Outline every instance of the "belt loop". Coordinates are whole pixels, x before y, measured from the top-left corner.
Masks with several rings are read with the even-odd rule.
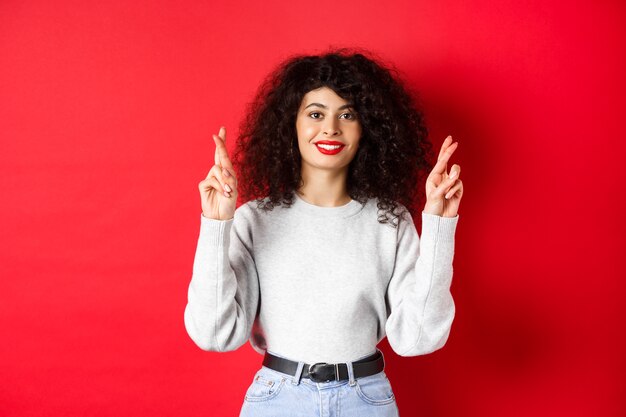
[[[353,364],[352,362],[346,362],[348,372],[349,380],[349,385],[352,387],[356,385],[356,381],[354,377],[354,373]]]
[[[301,362],[298,362],[298,366],[296,372],[291,381],[293,385],[299,385],[300,383],[301,376],[303,371],[303,368],[305,363],[303,361],[299,361]]]

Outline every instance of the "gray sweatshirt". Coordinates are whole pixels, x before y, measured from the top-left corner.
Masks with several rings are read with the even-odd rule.
[[[235,351],[249,340],[254,350],[263,355],[265,351],[297,361],[337,363],[357,360],[375,352],[377,344],[386,336],[392,349],[401,357],[427,354],[441,348],[447,340],[455,313],[455,306],[450,290],[453,272],[454,236],[459,216],[447,218],[422,212],[422,233],[420,238],[410,213],[401,218],[398,229],[378,222],[377,199],[371,199],[364,205],[355,200],[338,207],[323,207],[310,204],[296,194],[292,207],[277,206],[265,213],[253,200],[239,206],[231,220],[214,220],[200,215],[200,229],[184,316],[185,327],[191,339],[204,351]]]

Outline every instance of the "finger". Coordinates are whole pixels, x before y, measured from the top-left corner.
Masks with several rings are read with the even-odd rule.
[[[227,197],[231,196],[232,192],[230,192],[226,189],[223,186],[215,176],[213,176],[201,182],[201,187],[204,187],[205,191],[208,188],[213,188],[217,190],[217,191]]]
[[[222,168],[222,173],[231,186],[233,184],[236,189],[238,184],[237,180],[236,175],[233,170],[232,172],[226,168]]]
[[[445,197],[446,199],[450,199],[453,195],[459,193],[459,197],[461,193],[462,195],[462,182],[459,178],[459,180],[457,180],[455,185],[446,193]]]
[[[209,171],[206,177],[206,179],[207,179],[213,176],[216,176],[215,172],[220,168],[219,165],[213,165]]]
[[[212,177],[211,179],[212,183],[216,185],[215,188],[222,194],[227,197],[229,197],[232,195],[231,194],[228,190],[224,188],[224,184],[222,184],[218,181],[216,177]]]
[[[449,173],[448,178],[453,178],[451,179],[458,178],[460,175],[461,170],[459,165],[458,164],[454,164],[451,168],[450,171],[450,175]]]
[[[446,150],[442,152],[441,156],[439,157],[437,162],[433,168],[432,172],[439,174],[445,177],[447,169],[447,163],[455,150],[459,146],[457,141],[446,148]]]
[[[228,169],[231,173],[233,166],[228,155],[227,150],[225,144],[220,136],[214,135],[214,140],[215,138],[217,148],[216,150],[219,154],[219,158],[221,163],[220,166]]]
[[[202,191],[207,191],[211,189],[216,189],[218,192],[223,193],[224,191],[216,177],[212,176],[210,177],[209,177],[204,180],[200,181],[199,185],[199,189]]]
[[[435,188],[437,189],[433,192],[433,196],[437,198],[445,198],[445,197],[456,184],[456,182],[460,180],[457,179],[449,181],[443,182],[442,183],[439,187]]]
[[[231,190],[236,190],[238,185],[237,177],[234,170],[228,170],[225,168],[218,165],[214,165],[208,173],[206,179],[213,175],[217,177],[222,184],[228,184]]]
[[[225,172],[227,172],[225,168],[219,167],[215,167],[216,176],[225,189],[229,192],[236,192],[237,188],[237,181],[236,176],[232,174],[226,175]]]
[[[439,155],[438,156],[438,160],[442,157],[444,153],[449,147],[452,143],[452,136],[448,135],[444,141],[440,149]],[[445,172],[447,172],[447,165],[444,165],[444,178],[445,176]]]
[[[220,166],[214,165],[210,171],[208,177],[215,177],[219,182],[222,189],[222,191],[226,191],[230,192],[236,187],[232,185],[230,181],[227,181],[225,177],[223,176],[222,169]]]
[[[460,180],[458,177],[452,178],[448,177],[442,181],[441,182],[436,188],[434,192],[436,196],[442,197],[446,194],[447,194],[450,189]]]
[[[219,192],[227,197],[231,196],[230,195],[222,186],[216,177],[212,177],[208,180],[209,184]]]
[[[212,137],[214,141],[215,145],[214,160],[214,164],[220,166],[219,147],[219,142],[216,138],[214,134],[213,133]]]
[[[439,158],[431,171],[431,173],[433,173],[441,175],[445,173],[446,171],[445,167],[446,169],[447,160],[442,158]]]
[[[432,169],[427,179],[431,183],[436,186],[440,184],[443,179],[444,181],[447,177],[446,173],[447,159],[439,159]]]
[[[221,138],[225,148],[226,149],[225,145],[226,139],[226,129],[223,125],[220,129],[218,136]],[[231,175],[230,171],[225,168],[223,164],[222,166],[223,170],[223,174],[228,177],[228,176],[232,176]],[[230,163],[230,160],[227,155],[228,163]],[[231,166],[232,168],[232,164],[230,164]]]
[[[451,173],[441,184],[440,186],[445,190],[447,190],[451,187],[459,180],[460,170],[460,166],[456,163],[451,169],[450,173]]]
[[[448,135],[444,141],[441,147],[438,156],[438,160],[442,155],[444,151],[449,147],[452,142],[452,138],[451,135]]]

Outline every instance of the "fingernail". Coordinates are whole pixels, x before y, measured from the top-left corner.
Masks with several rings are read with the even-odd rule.
[[[224,194],[226,197],[230,197],[230,194],[229,193],[225,191]]]
[[[225,184],[224,188],[229,192],[233,191],[232,190],[228,184]]]
[[[452,179],[456,177],[457,176],[457,172],[456,170],[452,172],[449,177]]]
[[[228,170],[227,169],[223,169],[222,172],[223,172],[225,176],[230,176],[230,174]]]
[[[445,198],[448,199],[450,198],[450,194],[448,194],[450,193],[446,194]]]

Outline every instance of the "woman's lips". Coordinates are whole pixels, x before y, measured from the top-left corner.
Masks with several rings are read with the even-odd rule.
[[[326,149],[319,145],[320,144],[315,144],[316,148],[322,153],[326,155],[334,155],[339,153],[346,146],[344,145],[323,145],[329,148],[335,148],[337,149]],[[336,146],[340,147],[336,148]]]

